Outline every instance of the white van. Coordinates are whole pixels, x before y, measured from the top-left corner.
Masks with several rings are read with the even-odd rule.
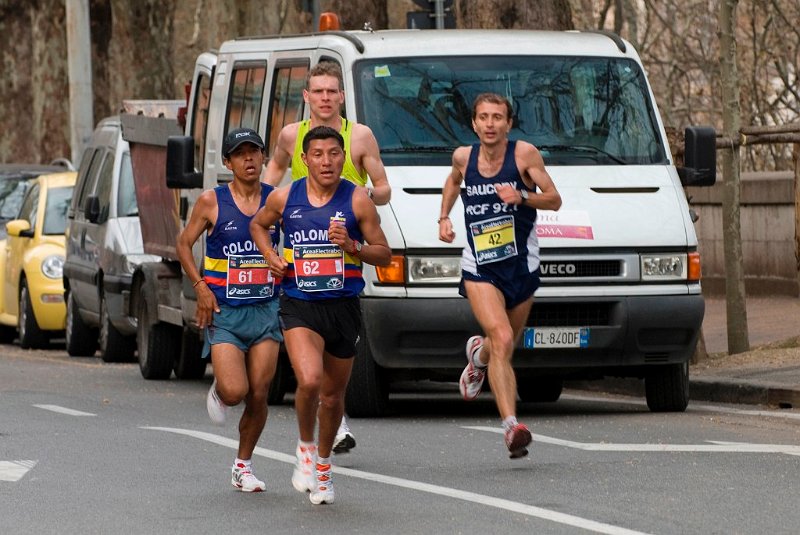
[[[682,184],[709,185],[715,181],[715,134],[711,128],[687,128],[686,168],[675,168],[662,122],[637,52],[618,36],[588,32],[489,31],[479,30],[331,32],[294,37],[246,38],[225,42],[216,54],[203,54],[197,59],[184,136],[170,138],[168,182],[181,190],[188,213],[201,190],[231,179],[220,157],[221,140],[231,128],[254,127],[272,148],[282,126],[308,116],[301,94],[308,68],[322,60],[338,62],[344,73],[347,118],[369,125],[377,138],[393,193],[390,205],[379,207],[382,226],[394,254],[391,268],[364,269],[363,331],[346,400],[351,415],[377,415],[384,412],[393,380],[426,379],[456,382],[465,364],[464,342],[479,330],[467,301],[457,294],[465,233],[460,202],[451,213],[458,238],[453,245],[439,241],[437,224],[443,183],[449,171],[454,147],[478,142],[471,126],[471,103],[479,93],[490,91],[505,95],[514,107],[512,138],[528,140],[539,148],[564,201],[560,212],[539,211],[538,232],[542,249],[542,284],[513,360],[522,401],[556,401],[565,379],[628,376],[645,378],[648,405],[654,411],[682,411],[688,403],[688,361],[696,344],[704,312],[697,241]],[[189,325],[194,312],[185,290],[181,318]],[[174,316],[159,312],[158,323]]]

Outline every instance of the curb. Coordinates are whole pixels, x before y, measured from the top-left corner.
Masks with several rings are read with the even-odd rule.
[[[710,377],[690,377],[689,391],[690,401],[707,401],[756,405],[767,405],[782,408],[800,408],[800,385],[796,387],[789,387],[780,384],[740,380],[728,378],[723,379]],[[565,382],[565,388],[570,388],[591,391],[597,391],[643,398],[645,396],[644,381],[640,379],[630,378],[607,378],[601,381],[575,381]]]

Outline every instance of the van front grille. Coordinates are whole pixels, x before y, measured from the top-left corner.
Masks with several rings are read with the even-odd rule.
[[[537,327],[576,327],[609,326],[611,321],[611,310],[615,303],[534,303],[528,318],[527,325]]]

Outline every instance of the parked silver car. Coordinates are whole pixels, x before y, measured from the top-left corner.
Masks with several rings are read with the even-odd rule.
[[[101,358],[107,362],[133,360],[136,347],[136,322],[129,309],[131,278],[134,267],[143,261],[153,261],[154,257],[144,254],[128,144],[121,136],[121,127],[118,117],[108,117],[98,124],[81,159],[77,184],[69,211],[64,272],[64,284],[67,302],[66,345],[70,356],[92,356],[99,347]]]

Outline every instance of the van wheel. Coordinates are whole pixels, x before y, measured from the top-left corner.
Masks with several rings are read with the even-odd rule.
[[[683,412],[687,408],[689,400],[689,362],[656,366],[646,375],[645,380],[646,401],[651,412]]]
[[[519,380],[517,389],[520,399],[524,402],[555,402],[560,398],[563,388],[563,379],[551,377],[543,378],[540,377],[527,380]]]
[[[346,392],[345,401],[346,411],[349,416],[358,417],[375,417],[380,416],[388,410],[388,384],[383,369],[374,361],[364,328],[362,327],[356,350],[351,376]]]
[[[185,327],[183,328],[181,349],[174,363],[174,371],[177,378],[182,379],[200,379],[204,377],[208,360],[201,358],[201,354],[203,345],[201,340],[196,332]]]
[[[23,349],[36,348],[45,348],[49,343],[49,337],[46,332],[40,329],[36,321],[26,281],[23,279],[20,294],[20,299],[18,317],[18,326],[20,345]]]
[[[126,336],[121,334],[111,322],[108,313],[107,303],[104,296],[100,296],[100,319],[99,338],[98,342],[102,360],[105,362],[127,362],[133,360],[135,351],[136,343],[135,336]]]
[[[137,333],[138,359],[141,373],[144,378],[150,380],[158,380],[169,379],[172,371],[174,355],[180,350],[181,334],[180,329],[172,325],[157,322],[151,325],[148,307],[143,291],[138,300],[137,314],[138,324]]]
[[[73,293],[68,291],[67,294],[67,306],[65,335],[67,352],[71,356],[93,356],[97,346],[97,336],[93,329],[87,326],[82,319],[76,302]]]

